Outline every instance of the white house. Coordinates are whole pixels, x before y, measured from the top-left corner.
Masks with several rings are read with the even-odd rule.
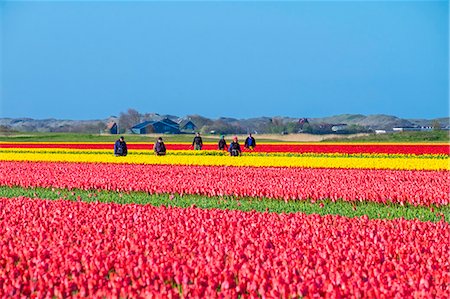
[[[423,126],[419,127],[394,127],[393,130],[395,132],[412,131],[430,131],[434,128],[431,126]]]
[[[335,124],[337,125],[333,125],[331,128],[332,131],[335,132],[342,131],[347,129],[347,124]]]

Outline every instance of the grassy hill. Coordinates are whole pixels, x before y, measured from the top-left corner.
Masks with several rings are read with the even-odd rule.
[[[213,131],[217,133],[244,134],[248,132],[257,132],[260,134],[269,134],[285,132],[295,133],[299,131],[298,122],[300,118],[286,117],[260,117],[245,119],[238,119],[230,117],[223,117],[216,119],[212,119],[198,115],[189,115],[183,118],[171,115],[162,115],[149,113],[140,115],[138,114],[137,119],[121,122],[120,118],[112,116],[107,119],[99,120],[74,120],[40,119],[20,118],[16,119],[8,118],[0,118],[0,132],[66,132],[85,134],[87,139],[92,138],[86,136],[98,136],[99,132],[104,132],[107,123],[112,122],[118,122],[120,128],[124,131],[140,121],[152,119],[160,119],[167,117],[176,120],[188,119],[192,120],[197,127],[197,130],[205,133],[209,133]],[[304,132],[319,134],[330,134],[332,126],[336,124],[346,124],[358,128],[358,130],[353,129],[353,131],[349,129],[348,133],[370,132],[372,130],[381,129],[390,131],[395,127],[430,126],[437,121],[444,126],[450,123],[450,118],[429,119],[403,119],[395,116],[379,114],[375,115],[349,114],[342,114],[333,116],[320,118],[308,118],[310,125],[310,130]],[[63,135],[42,135],[51,138],[62,138],[54,136],[63,136],[66,133],[62,133]],[[33,133],[28,133],[24,135],[34,136]],[[133,136],[138,139],[143,137]],[[389,137],[379,137],[382,138],[391,138]]]

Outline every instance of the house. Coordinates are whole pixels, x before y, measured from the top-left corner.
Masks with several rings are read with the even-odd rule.
[[[309,125],[309,122],[307,118],[300,118],[298,121],[299,124],[303,124],[308,123]]]
[[[180,132],[179,124],[167,118],[163,119],[164,120],[154,122],[153,125],[154,133],[160,133],[179,134]]]
[[[109,134],[118,134],[118,127],[116,122],[109,122],[106,127],[105,132]]]
[[[158,133],[162,134],[167,133],[172,134],[176,134],[180,133],[179,125],[175,122],[167,118],[164,119],[159,121],[146,121],[136,125],[131,128],[132,133],[137,134],[145,134]]]
[[[393,130],[395,132],[413,131],[431,131],[433,128],[430,126],[421,126],[423,127],[415,126],[410,126],[408,127],[394,127]]]
[[[300,118],[298,122],[299,126],[299,130],[302,131],[304,127],[305,124],[308,124],[309,126],[309,122],[307,118]]]
[[[194,133],[197,128],[197,126],[190,120],[183,119],[179,121],[179,127],[181,131],[185,132],[189,132]]]
[[[175,126],[179,128],[179,124],[176,122],[166,117],[167,118],[165,118],[161,120],[160,121],[165,123],[169,125]]]
[[[325,123],[321,123],[319,124],[313,128],[315,134],[328,134],[333,133],[332,128],[335,125],[333,124]]]
[[[154,133],[153,123],[156,123],[153,121],[145,121],[141,123],[136,125],[131,128],[131,132],[135,134],[145,134]]]
[[[382,129],[378,130],[375,130],[375,134],[385,134],[388,132],[385,130],[380,130]]]
[[[421,128],[419,127],[415,127],[409,126],[411,127],[394,127],[393,130],[395,132],[412,131],[421,131]]]
[[[347,129],[347,124],[336,124],[332,126],[331,129],[334,133],[335,132],[343,131]]]

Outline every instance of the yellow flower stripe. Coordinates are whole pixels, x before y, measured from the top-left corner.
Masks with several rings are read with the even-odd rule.
[[[190,165],[242,166],[267,167],[297,167],[320,168],[357,168],[380,169],[423,170],[450,170],[450,158],[419,157],[409,156],[401,157],[397,156],[393,157],[367,156],[360,157],[356,156],[267,156],[245,155],[241,157],[237,157],[206,155],[170,155],[159,157],[150,153],[147,155],[143,154],[139,155],[135,154],[124,157],[115,157],[110,152],[98,152],[94,154],[85,152],[79,153],[49,153],[36,151],[22,152],[0,151],[0,160],[5,161],[35,161],[58,162],[105,163],[153,164]]]
[[[245,156],[263,156],[306,157],[355,157],[362,158],[366,157],[371,158],[407,158],[446,159],[450,158],[448,155],[436,154],[425,154],[421,155],[409,154],[396,154],[374,153],[354,153],[350,154],[337,152],[333,153],[307,152],[303,153],[287,152],[255,152],[250,151],[242,153]],[[59,148],[0,148],[0,154],[5,153],[28,153],[69,154],[112,154],[113,150],[111,149],[81,149]],[[214,150],[203,150],[199,151],[189,150],[169,150],[166,155],[183,155],[212,156],[227,156],[230,154],[226,151]],[[134,149],[128,152],[128,155],[144,155],[153,154],[153,149]]]

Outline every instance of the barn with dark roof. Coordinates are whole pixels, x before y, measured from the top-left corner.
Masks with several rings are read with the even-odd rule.
[[[137,134],[149,134],[153,133],[168,134],[179,134],[180,132],[179,124],[167,118],[159,121],[146,121],[136,125],[131,128],[132,133]]]

